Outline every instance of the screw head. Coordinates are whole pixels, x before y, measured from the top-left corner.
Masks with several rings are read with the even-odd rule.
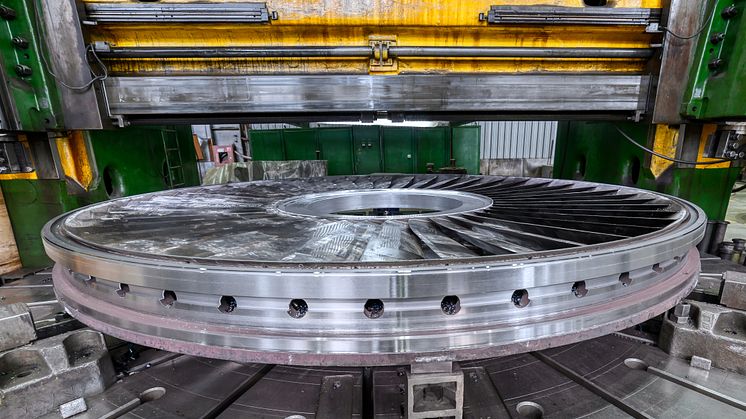
[[[20,77],[28,77],[32,75],[33,74],[33,70],[29,67],[25,65],[21,64],[19,64],[15,66],[15,70],[16,74]]]
[[[382,301],[378,299],[370,299],[365,302],[364,308],[364,313],[366,317],[373,319],[379,318],[383,315],[384,311],[384,305]]]
[[[738,14],[738,10],[735,5],[733,5],[726,7],[721,13],[721,17],[724,19],[730,19],[734,17]]]
[[[4,19],[5,20],[13,20],[16,18],[17,14],[15,10],[9,7],[2,5],[0,5],[0,18]]]
[[[14,36],[11,41],[13,45],[17,48],[22,49],[28,49],[29,45],[29,41],[25,38],[20,36]]]
[[[720,58],[718,58],[711,60],[708,64],[708,68],[713,71],[720,69],[723,65],[724,64],[724,60]]]
[[[724,40],[725,36],[725,34],[721,32],[719,32],[712,34],[712,36],[710,38],[710,42],[713,44],[717,44]]]

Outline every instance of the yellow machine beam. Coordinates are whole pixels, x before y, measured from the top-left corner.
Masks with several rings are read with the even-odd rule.
[[[492,5],[534,5],[584,7],[582,0],[522,1],[476,0],[459,1],[388,0],[288,0],[267,2],[268,10],[277,12],[279,18],[268,24],[190,24],[168,23],[146,24],[106,24],[87,27],[88,42],[107,42],[113,47],[125,48],[142,47],[176,47],[180,48],[233,47],[368,46],[373,39],[384,38],[394,39],[397,46],[453,47],[589,48],[649,48],[656,35],[645,32],[645,26],[577,25],[495,25],[479,20],[479,13],[486,13]],[[582,59],[437,57],[398,58],[390,68],[373,68],[369,59],[325,57],[321,58],[270,58],[108,59],[106,63],[112,75],[173,74],[289,74],[330,73],[360,74],[437,73],[604,72],[638,73],[644,71],[646,59],[586,58]],[[661,8],[662,0],[617,0],[613,6],[621,8]],[[122,0],[99,0],[95,3],[134,3]],[[159,3],[186,3],[186,0],[172,0]],[[230,3],[239,1],[214,1],[211,3]]]

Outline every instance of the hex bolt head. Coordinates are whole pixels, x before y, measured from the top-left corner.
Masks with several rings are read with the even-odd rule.
[[[15,70],[16,74],[20,77],[28,77],[32,75],[33,74],[33,70],[29,67],[25,65],[21,64],[19,64],[15,66]]]
[[[382,316],[384,312],[384,305],[382,301],[378,299],[370,299],[365,302],[364,308],[364,312],[365,316],[372,319],[376,319]]]
[[[21,36],[14,36],[11,41],[14,46],[15,47],[19,49],[28,49],[29,45],[29,41],[25,38]]]
[[[9,7],[2,5],[0,5],[0,17],[5,20],[13,20],[16,18],[17,14],[15,10]]]
[[[725,36],[725,34],[721,32],[717,32],[713,34],[712,34],[710,38],[710,42],[713,44],[717,44],[724,40]]]
[[[712,60],[708,63],[708,68],[713,71],[720,69],[723,65],[725,61],[721,58],[717,58]]]
[[[724,19],[730,19],[734,17],[738,14],[738,10],[735,5],[733,5],[726,7],[721,13],[721,17]]]

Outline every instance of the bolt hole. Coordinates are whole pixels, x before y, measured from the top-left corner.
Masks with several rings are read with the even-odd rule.
[[[639,370],[647,370],[648,366],[646,362],[642,360],[635,358],[629,358],[625,359],[624,364],[629,368]]]
[[[116,292],[120,297],[125,297],[130,291],[129,285],[124,283],[120,283],[119,288]]]
[[[543,418],[544,414],[544,410],[539,404],[532,402],[521,402],[516,406],[516,410],[520,416],[520,417],[528,419],[539,419]]]
[[[305,300],[301,299],[294,299],[290,301],[289,306],[288,313],[291,317],[296,318],[301,318],[305,316],[308,311],[308,305]]]
[[[620,273],[619,280],[625,288],[626,287],[630,285],[632,281],[630,277],[629,272],[625,272],[621,274]]]
[[[165,290],[163,293],[163,297],[160,301],[161,304],[166,307],[171,307],[177,300],[177,298],[175,292],[170,290]]]
[[[226,313],[230,313],[234,311],[237,306],[237,303],[234,297],[230,296],[222,296],[220,300],[220,304],[218,308],[220,312]]]
[[[139,394],[138,399],[143,403],[154,401],[159,399],[164,396],[166,392],[165,388],[161,387],[154,387],[149,389],[148,389]]]
[[[524,289],[514,291],[511,297],[511,300],[516,307],[522,308],[528,305],[530,302],[528,291]]]
[[[384,312],[384,303],[379,299],[370,299],[365,302],[364,308],[364,312],[365,316],[369,318],[374,319],[378,318],[382,316]]]
[[[450,295],[444,297],[441,302],[441,308],[443,312],[447,315],[454,315],[458,313],[461,309],[459,297],[454,295]]]
[[[661,268],[659,263],[657,263],[652,266],[652,270],[657,273],[661,273],[665,270],[662,268]]]
[[[26,377],[30,375],[35,371],[33,370],[25,370],[27,371],[23,371],[15,375],[16,378],[21,378]]]
[[[585,281],[578,281],[573,284],[572,288],[572,292],[576,297],[580,298],[585,296],[588,292]]]
[[[681,257],[679,256],[675,256],[674,259],[675,262],[677,262],[681,261]]]

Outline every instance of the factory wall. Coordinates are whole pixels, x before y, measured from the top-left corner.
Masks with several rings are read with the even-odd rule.
[[[256,160],[327,160],[329,175],[385,173],[426,173],[430,166],[435,171],[450,165],[451,159],[455,159],[455,165],[466,169],[467,173],[475,174],[479,173],[479,126],[450,127],[446,126],[424,128],[416,127],[359,125],[328,128],[308,128],[249,130],[251,156]]]
[[[557,130],[557,121],[479,121],[472,124],[480,126],[481,130],[481,142],[480,159],[546,159],[551,163],[554,153]]]
[[[551,168],[554,157],[558,122],[554,121],[477,121],[460,127],[479,127],[479,165],[478,172],[483,174],[551,177]],[[249,132],[271,131],[295,129],[304,129],[288,124],[252,124]],[[274,159],[283,158],[279,155],[268,157]],[[332,161],[331,166],[333,173],[336,165]],[[209,136],[209,131],[205,130],[202,135]],[[406,165],[397,169],[409,169]],[[404,139],[405,143],[409,143],[410,139]],[[300,131],[298,135],[302,136],[304,131]],[[458,161],[456,165],[464,165]],[[239,126],[234,126],[237,131]]]

